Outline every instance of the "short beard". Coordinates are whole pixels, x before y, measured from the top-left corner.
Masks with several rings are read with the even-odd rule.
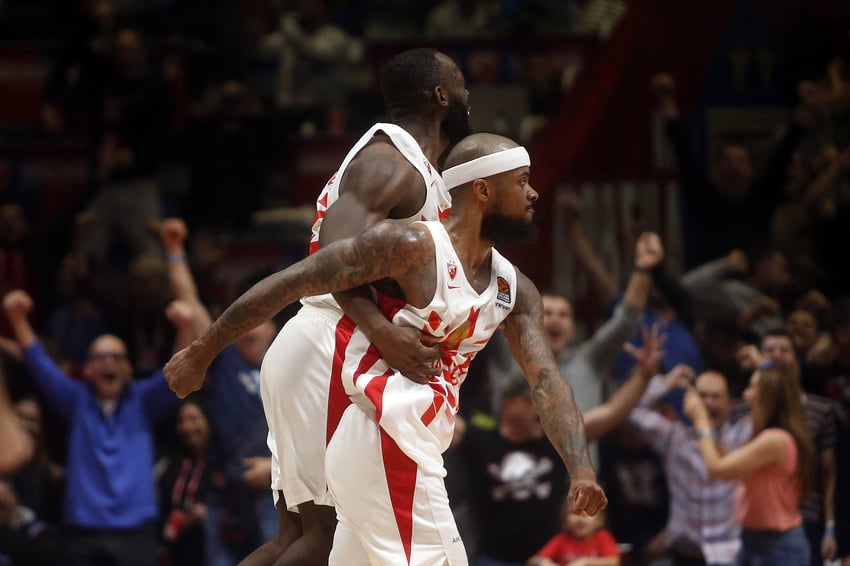
[[[441,129],[448,139],[451,144],[455,144],[472,133],[472,131],[469,120],[469,107],[462,102],[458,96],[451,96],[448,112],[441,125]]]
[[[497,247],[503,245],[533,242],[537,239],[538,233],[537,227],[533,222],[521,219],[512,218],[497,214],[492,214],[482,218],[480,233],[482,238],[487,240]]]

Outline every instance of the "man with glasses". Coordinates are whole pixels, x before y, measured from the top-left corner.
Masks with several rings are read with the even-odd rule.
[[[154,462],[154,427],[176,408],[177,402],[160,372],[148,379],[135,381],[124,341],[113,335],[100,335],[91,345],[83,370],[86,384],[69,378],[44,350],[27,318],[34,302],[26,292],[18,290],[5,295],[3,304],[32,377],[51,405],[68,426],[68,456],[63,521],[66,537],[66,564],[113,564],[151,566],[157,565],[157,506],[152,477]]]

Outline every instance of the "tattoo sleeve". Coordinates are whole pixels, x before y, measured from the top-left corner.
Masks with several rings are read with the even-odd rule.
[[[514,357],[521,367],[532,390],[532,400],[539,414],[546,434],[560,455],[573,479],[584,478],[596,479],[590,459],[582,416],[575,402],[571,385],[561,373],[543,332],[541,298],[533,283],[525,276],[518,274],[517,304],[505,323],[505,334]]]
[[[335,242],[293,265],[258,282],[229,306],[198,340],[198,346],[215,354],[241,335],[269,319],[285,307],[302,297],[345,290],[385,278],[399,279],[422,268],[424,247],[423,228],[402,225],[391,221],[385,221],[374,226],[356,238]]]

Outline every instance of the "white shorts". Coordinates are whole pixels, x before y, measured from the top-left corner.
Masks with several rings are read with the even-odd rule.
[[[367,412],[355,405],[350,405],[343,414],[342,419],[327,448],[326,465],[328,484],[336,506],[338,521],[329,566],[383,565],[387,566],[412,565],[420,566],[467,565],[467,557],[450,506],[443,478],[439,475],[427,475],[398,446]]]
[[[337,378],[338,390],[331,389],[331,374],[335,366],[341,367],[342,357],[334,357],[338,347],[343,351],[354,325],[349,319],[333,309],[304,305],[299,311],[281,330],[265,355],[261,369],[261,395],[269,428],[268,445],[272,455],[272,489],[277,500],[277,491],[284,491],[288,508],[294,511],[297,505],[309,501],[330,506],[333,502],[328,492],[325,474],[325,451],[328,439],[328,430],[332,433],[344,409],[350,402]]]

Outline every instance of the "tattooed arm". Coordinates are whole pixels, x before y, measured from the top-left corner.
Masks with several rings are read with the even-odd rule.
[[[575,402],[571,386],[561,373],[543,332],[542,317],[542,304],[539,292],[528,278],[518,272],[517,302],[513,310],[506,320],[504,332],[514,357],[521,367],[532,390],[532,399],[541,419],[545,432],[565,463],[571,479],[569,499],[574,512],[579,514],[594,515],[606,506],[607,500],[596,479],[589,455],[582,416]]]
[[[217,354],[238,337],[267,320],[289,304],[304,296],[340,291],[385,278],[401,281],[416,279],[427,266],[433,263],[433,240],[422,225],[403,225],[388,220],[376,225],[356,238],[338,241],[287,268],[260,281],[236,300],[208,329],[187,348],[177,353],[166,366],[164,372],[172,390],[181,398],[201,388],[207,368]]]

